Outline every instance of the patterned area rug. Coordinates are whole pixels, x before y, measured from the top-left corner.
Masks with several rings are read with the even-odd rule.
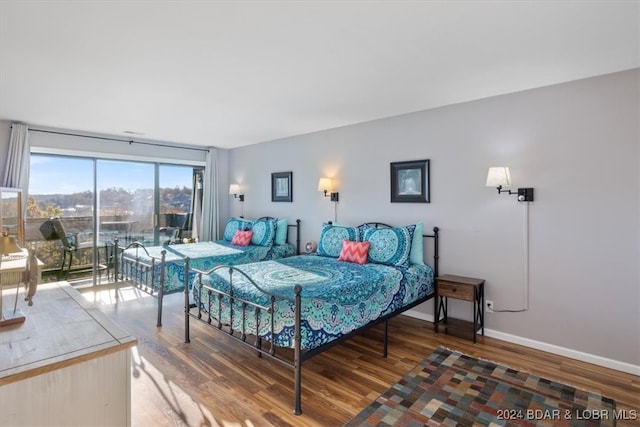
[[[524,426],[615,426],[615,401],[595,393],[577,389],[571,386],[539,377],[488,361],[476,359],[458,352],[439,347],[429,356],[369,406],[345,425],[350,426],[434,426],[438,425],[487,426],[509,425]]]

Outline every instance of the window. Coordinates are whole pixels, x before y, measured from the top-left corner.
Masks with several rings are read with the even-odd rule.
[[[108,249],[117,240],[122,247],[133,241],[140,241],[147,245],[174,243],[181,239],[190,237],[194,174],[202,169],[191,166],[132,161],[112,160],[44,154],[32,154],[27,212],[27,244],[35,243],[39,258],[45,263],[44,271],[67,274],[66,267],[63,268],[64,246],[58,235],[47,233],[43,224],[53,217],[59,217],[69,235],[88,250],[75,250],[70,271],[74,272],[87,266],[95,280],[103,280],[103,271],[109,263]]]

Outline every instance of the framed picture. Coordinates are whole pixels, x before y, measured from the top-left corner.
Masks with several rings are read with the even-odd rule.
[[[430,203],[430,194],[429,187],[430,183],[429,174],[429,160],[420,160],[416,161],[394,162],[390,164],[391,202],[420,203]]]
[[[292,202],[292,172],[279,172],[271,174],[272,202]]]

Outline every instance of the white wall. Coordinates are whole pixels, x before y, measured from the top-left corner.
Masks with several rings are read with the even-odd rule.
[[[530,275],[529,308],[528,312],[487,314],[488,329],[640,367],[640,302],[639,245],[640,241],[639,96],[639,69],[624,72],[430,110],[234,149],[229,152],[229,181],[242,184],[246,195],[245,217],[268,215],[302,219],[303,241],[318,239],[321,222],[333,219],[333,204],[316,191],[319,177],[337,178],[340,195],[338,222],[353,225],[376,219],[398,225],[421,221],[441,228],[441,272],[485,278],[487,296],[500,309],[520,309],[524,302],[524,263],[523,230],[524,204],[485,186],[487,168],[496,165],[510,166],[515,187],[535,187],[535,201],[530,207]],[[390,204],[389,162],[430,158],[431,162],[431,204]],[[270,202],[270,173],[281,171],[293,171],[293,203]],[[453,302],[453,316],[470,317],[469,305]],[[240,214],[239,204],[229,199],[231,214]],[[430,301],[419,309],[432,314]]]

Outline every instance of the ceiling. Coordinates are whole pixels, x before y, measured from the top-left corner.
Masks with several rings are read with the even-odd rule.
[[[502,94],[633,68],[640,66],[640,1],[628,1],[138,1],[28,1],[0,0],[0,119],[25,122],[32,125],[197,145],[231,148]]]

